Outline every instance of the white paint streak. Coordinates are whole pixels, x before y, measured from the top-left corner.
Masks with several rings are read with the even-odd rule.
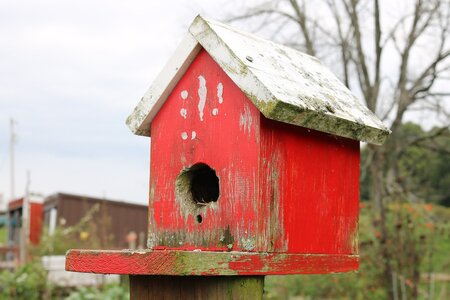
[[[187,110],[184,108],[183,107],[180,111],[180,115],[185,119],[187,118]]]
[[[219,104],[222,104],[223,102],[223,85],[222,83],[218,83],[217,88],[217,95]]]
[[[251,130],[252,120],[253,122],[250,109],[247,104],[244,107],[244,112],[241,113],[239,122],[239,126],[241,130],[244,130],[244,133],[248,132],[249,134]]]
[[[243,248],[247,251],[251,251],[256,247],[254,239],[248,238],[249,239],[241,238],[241,244]]]
[[[188,138],[188,134],[186,132],[182,132],[181,134],[181,138],[184,140],[186,140]]]
[[[185,90],[183,90],[180,94],[181,98],[184,100],[186,100],[188,96],[188,92]]]
[[[198,92],[199,100],[198,107],[200,120],[203,121],[204,111],[205,106],[206,102],[207,91],[206,82],[205,78],[201,75],[199,77],[198,75],[199,83],[199,87]]]
[[[194,140],[196,137],[196,132],[194,131],[192,131],[191,136],[191,140]]]
[[[218,108],[214,108],[212,111],[212,115],[217,116],[219,111]]]

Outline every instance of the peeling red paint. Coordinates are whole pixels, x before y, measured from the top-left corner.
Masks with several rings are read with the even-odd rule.
[[[278,206],[280,210],[277,215],[271,218],[279,218],[284,223],[280,227],[283,231],[282,245],[276,244],[275,251],[280,249],[290,253],[303,253],[356,254],[353,240],[358,229],[359,207],[359,143],[360,142],[261,118],[262,146],[262,158],[272,166],[271,171],[277,174],[276,178],[271,177],[274,201],[279,202]],[[263,213],[269,217],[273,211],[269,210]],[[261,186],[270,186],[269,182]],[[270,177],[270,172],[264,178]],[[287,245],[287,249],[282,246]]]
[[[262,253],[232,252],[197,252],[176,250],[156,251],[132,251],[128,250],[118,251],[70,250],[66,257],[66,270],[70,271],[106,274],[159,275],[193,275],[216,276],[239,275],[270,275],[293,274],[315,274],[353,271],[358,269],[358,255],[337,255],[317,254],[313,255],[297,254]]]
[[[258,145],[257,138],[260,114],[257,109],[205,51],[201,51],[172,92],[152,123],[151,166],[150,184],[154,191],[150,200],[150,245],[155,249],[168,248],[214,250],[218,249],[227,250],[228,243],[223,243],[224,231],[229,228],[229,234],[234,238],[233,250],[245,250],[240,242],[241,238],[257,237],[261,230],[256,225],[261,217],[257,210],[258,200],[257,188],[258,176]],[[185,213],[175,197],[175,182],[182,169],[201,162],[214,169],[219,179],[220,196],[217,202],[201,210],[202,224],[197,223],[195,215]],[[169,239],[163,237],[174,232],[183,232]],[[206,102],[201,104],[199,95],[206,96]],[[217,90],[219,86],[224,86],[219,98]],[[200,84],[205,84],[206,94],[204,90],[200,93]],[[186,113],[186,119],[180,115],[180,108]],[[245,111],[245,118],[251,118],[251,122],[240,117]],[[202,108],[203,115],[200,119],[199,108]],[[182,133],[186,133],[189,138],[183,139]],[[195,138],[190,134],[195,131]],[[266,250],[262,248],[254,250]]]
[[[207,250],[211,251],[224,250],[259,252],[334,254],[357,254],[355,247],[358,218],[359,186],[359,141],[352,140],[267,119],[260,112],[203,49],[176,86],[152,123],[149,236],[151,249]],[[218,201],[199,210],[201,225],[196,221],[197,214],[185,211],[175,197],[175,182],[182,169],[200,162],[205,163],[214,169],[219,178],[220,194]],[[220,83],[223,87],[222,104],[218,99],[217,88]],[[226,230],[231,241],[224,242]],[[205,97],[200,104],[200,96]],[[195,138],[190,134],[195,131]]]

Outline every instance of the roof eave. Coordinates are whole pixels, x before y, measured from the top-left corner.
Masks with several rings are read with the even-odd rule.
[[[391,132],[389,129],[381,129],[362,124],[357,123],[353,121],[337,117],[334,115],[323,112],[314,111],[306,109],[300,109],[280,101],[277,102],[277,103],[266,116],[267,118],[278,121],[282,118],[282,122],[298,126],[348,138],[377,145],[382,145]]]

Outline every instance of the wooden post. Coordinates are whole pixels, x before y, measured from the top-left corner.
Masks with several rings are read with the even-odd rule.
[[[264,283],[264,276],[168,276],[130,275],[130,300],[155,299],[209,299],[213,300],[218,299],[262,299]]]

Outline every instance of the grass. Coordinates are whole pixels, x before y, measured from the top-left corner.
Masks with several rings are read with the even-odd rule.
[[[3,225],[1,228],[0,226],[0,245],[5,244],[6,244],[6,229]]]

